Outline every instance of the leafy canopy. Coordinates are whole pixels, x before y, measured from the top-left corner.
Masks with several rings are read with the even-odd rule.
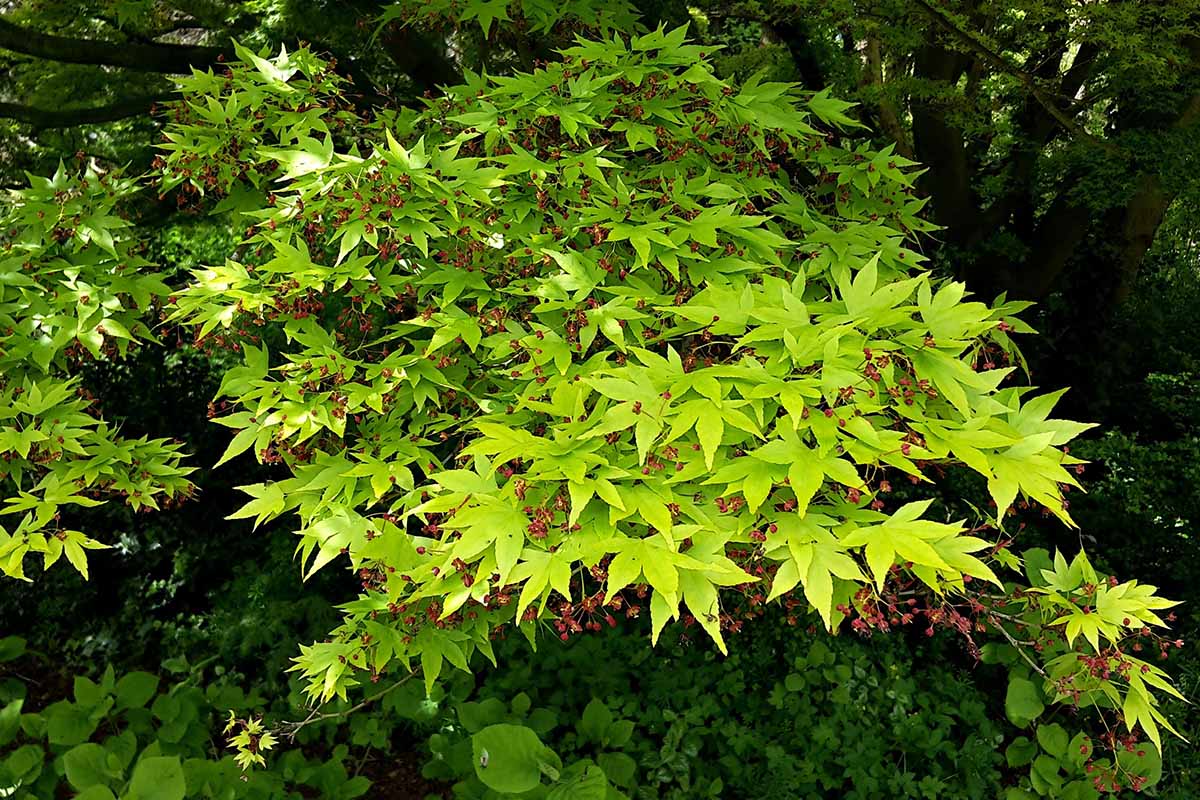
[[[2,308],[10,316],[3,392],[62,392],[80,346],[94,357],[119,358],[124,339],[151,340],[140,314],[155,311],[202,346],[242,352],[245,363],[227,372],[220,391],[233,411],[215,421],[234,432],[222,463],[245,452],[279,468],[279,479],[241,487],[252,498],[232,516],[261,522],[293,513],[305,576],[344,557],[364,586],[328,639],[303,648],[297,663],[314,700],[328,700],[384,673],[420,667],[430,687],[447,668],[467,669],[501,626],[516,626],[532,639],[546,627],[563,639],[648,604],[655,639],[672,618],[702,627],[723,652],[737,597],[808,605],[828,629],[882,630],[915,620],[998,637],[1002,655],[1042,699],[1112,710],[1159,745],[1158,693],[1176,693],[1161,670],[1131,657],[1121,646],[1163,624],[1155,612],[1171,605],[1146,585],[1103,580],[1082,556],[1030,571],[1032,587],[1019,592],[995,570],[1021,570],[1003,521],[1019,497],[1071,524],[1061,487],[1077,485],[1064,445],[1089,426],[1050,417],[1057,398],[1015,384],[1020,357],[1010,338],[1024,304],[968,300],[963,285],[925,273],[914,234],[931,229],[913,192],[914,164],[892,152],[843,143],[847,103],[752,78],[737,88],[713,76],[705,47],[687,43],[684,29],[576,43],[558,61],[513,77],[471,76],[425,107],[360,116],[342,98],[340,79],[312,52],[249,53],[223,73],[197,72],[185,82],[186,100],[174,107],[152,189],[235,217],[246,237],[225,262],[192,272],[170,296],[158,271],[136,260],[136,232],[104,208],[129,178],[60,176],[16,196],[5,253]],[[186,491],[177,451],[159,442],[123,459],[103,422],[62,438],[62,458],[42,458],[65,414],[39,405],[4,431],[11,477],[37,479],[3,509],[26,514],[17,529],[0,531],[7,573],[20,576],[23,555],[72,536],[55,528],[52,510],[95,489],[122,490],[101,465],[141,465],[146,483],[130,500]],[[973,525],[937,516],[929,500],[897,504],[888,497],[899,480],[922,484],[954,464],[982,475],[996,508]]]

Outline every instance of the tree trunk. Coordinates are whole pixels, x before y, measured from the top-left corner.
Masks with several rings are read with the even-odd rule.
[[[912,108],[913,148],[918,160],[929,168],[919,180],[921,190],[932,197],[934,220],[947,229],[942,234],[953,244],[962,244],[961,237],[974,227],[977,211],[971,187],[971,172],[966,145],[962,131],[947,121],[945,111],[932,103],[914,103]],[[965,70],[965,59],[952,52],[932,44],[925,44],[918,52],[915,63],[915,75],[922,79],[955,83]]]
[[[1145,175],[1139,182],[1138,188],[1125,209],[1121,237],[1121,246],[1116,267],[1116,281],[1112,297],[1114,304],[1120,304],[1127,299],[1135,283],[1141,265],[1163,220],[1166,211],[1174,197],[1164,191],[1157,175]]]

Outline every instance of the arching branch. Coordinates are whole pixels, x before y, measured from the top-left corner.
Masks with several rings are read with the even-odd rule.
[[[188,73],[193,66],[202,67],[215,63],[223,55],[232,54],[232,46],[218,47],[163,43],[113,42],[65,37],[44,33],[18,25],[0,17],[0,48],[31,56],[60,62],[111,66],[143,71],[166,73]]]
[[[178,94],[168,93],[129,98],[107,105],[87,108],[69,109],[48,109],[13,103],[0,102],[0,118],[7,118],[28,124],[39,129],[66,128],[80,125],[105,123],[145,114],[157,103],[163,103],[177,98]]]

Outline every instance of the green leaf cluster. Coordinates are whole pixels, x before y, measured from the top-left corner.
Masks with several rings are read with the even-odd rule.
[[[23,580],[26,555],[41,554],[46,569],[64,556],[87,579],[87,551],[107,546],[62,522],[60,509],[71,506],[89,507],[118,496],[135,511],[160,508],[192,494],[179,440],[122,437],[118,426],[105,420],[95,398],[84,392],[77,373],[89,361],[119,361],[135,348],[156,342],[148,324],[168,291],[163,274],[143,258],[128,215],[130,202],[142,188],[136,180],[91,166],[76,175],[61,164],[51,178],[30,177],[30,188],[12,192],[0,209],[0,402],[0,517],[14,522],[0,523],[0,573]]]

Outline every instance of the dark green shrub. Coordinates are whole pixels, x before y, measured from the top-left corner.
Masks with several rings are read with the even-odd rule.
[[[995,798],[1001,791],[1008,726],[989,717],[988,698],[962,670],[939,660],[940,645],[921,644],[911,653],[902,641],[811,636],[773,616],[741,633],[727,658],[720,657],[706,642],[683,638],[647,653],[637,631],[608,631],[531,654],[523,641],[503,644],[500,670],[488,675],[465,708],[510,719],[512,697],[527,697],[524,718],[564,758],[594,758],[611,778],[622,777],[622,765],[637,766],[630,781],[615,781],[636,798],[857,798]],[[465,719],[439,732],[431,741],[433,758],[425,773],[440,778],[469,777],[456,787],[456,797],[481,797],[460,757],[472,725]],[[616,727],[616,736],[598,734]]]
[[[138,670],[118,676],[110,665],[96,681],[76,675],[66,697],[46,696],[30,697],[31,688],[18,670],[0,671],[0,795],[17,800],[74,796],[88,800],[182,800],[186,798],[273,800],[312,797],[346,800],[362,796],[370,786],[368,778],[351,775],[350,746],[335,741],[336,727],[327,723],[307,727],[297,739],[300,744],[273,761],[269,768],[245,774],[214,734],[220,729],[219,717],[228,710],[250,712],[265,705],[261,695],[221,682],[206,685],[200,681],[201,672],[179,659],[163,664],[171,679]],[[0,668],[24,656],[25,641],[13,636],[0,641]],[[282,705],[285,713],[303,714],[299,692]],[[33,685],[44,696],[48,687],[41,682]]]

